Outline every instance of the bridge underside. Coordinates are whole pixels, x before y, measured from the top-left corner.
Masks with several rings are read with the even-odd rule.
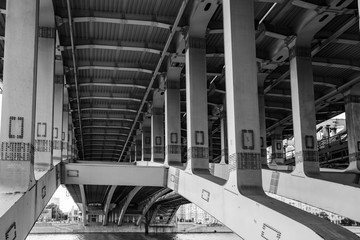
[[[3,82],[2,91],[0,167],[0,239],[24,239],[49,199],[61,182],[65,185],[82,212],[84,224],[88,224],[89,216],[101,216],[104,225],[113,222],[120,225],[131,220],[136,225],[145,224],[146,228],[157,219],[163,224],[170,224],[179,206],[192,201],[223,223],[244,239],[323,239],[350,240],[359,238],[341,227],[271,198],[265,192],[288,197],[360,222],[360,210],[357,206],[360,198],[360,66],[359,1],[353,0],[241,0],[148,0],[128,1],[92,0],[86,1],[52,0],[0,0],[0,58],[0,71]],[[347,120],[334,120],[330,118],[344,112]]]

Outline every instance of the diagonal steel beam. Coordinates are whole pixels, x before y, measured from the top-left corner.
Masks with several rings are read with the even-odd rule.
[[[78,120],[80,128],[80,136],[81,140],[82,140],[83,135],[82,134],[82,130],[81,125],[82,127],[81,119],[80,102],[79,98],[78,83],[77,71],[75,47],[74,39],[72,15],[71,14],[71,7],[70,2],[71,1],[67,0],[67,8],[69,20],[70,35],[72,52],[72,56],[74,72],[75,85],[76,93],[77,104],[78,116],[79,120]],[[82,154],[83,156],[84,154],[84,150],[83,141],[82,141],[81,142]]]
[[[115,18],[95,17],[76,17],[72,19],[74,23],[110,23],[114,24],[133,25],[144,26],[161,28],[164,29],[168,29],[169,31],[173,27],[169,24],[159,22],[151,21],[137,20],[123,19]],[[62,18],[63,23],[71,22],[71,17],[70,19],[64,18]],[[176,26],[177,27],[174,27],[175,31],[180,31],[181,27]]]
[[[123,156],[127,145],[131,137],[132,133],[134,130],[141,113],[151,89],[154,82],[159,72],[161,66],[166,56],[166,52],[168,51],[170,44],[176,32],[177,27],[184,12],[187,4],[189,0],[183,0],[175,21],[172,27],[166,43],[163,50],[160,58],[157,65],[149,84],[138,111],[126,141],[124,145],[124,147],[118,160],[120,162]]]
[[[108,222],[108,215],[110,207],[110,204],[114,193],[117,187],[117,185],[112,185],[110,188],[109,193],[108,191],[107,197],[104,208],[104,212],[103,225],[106,226]]]

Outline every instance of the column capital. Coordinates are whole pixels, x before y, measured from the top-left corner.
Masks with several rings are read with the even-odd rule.
[[[186,41],[186,49],[192,48],[201,49],[205,49],[206,47],[206,42],[205,38],[202,38],[192,37],[188,35],[185,41]]]
[[[170,79],[168,79],[165,84],[165,89],[179,89],[180,87],[180,81],[168,80]]]
[[[345,96],[344,99],[345,104],[352,103],[360,103],[360,95],[349,94]]]
[[[309,58],[311,58],[311,49],[307,47],[299,47],[295,45],[289,49],[289,59],[291,60],[296,57]]]

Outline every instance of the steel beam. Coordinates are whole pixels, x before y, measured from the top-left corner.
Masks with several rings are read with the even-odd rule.
[[[153,195],[149,197],[145,200],[145,204],[144,204],[141,215],[140,215],[135,224],[137,226],[139,226],[140,225],[142,220],[153,205],[159,198],[166,194],[171,190],[167,188],[164,188]]]
[[[91,65],[87,66],[81,66],[76,69],[80,71],[83,70],[100,70],[117,71],[124,71],[135,72],[139,72],[148,74],[152,74],[155,73],[151,70],[142,68],[130,67],[124,67],[106,66],[100,66]],[[156,75],[159,74],[158,72]]]
[[[121,108],[93,108],[89,107],[91,108],[81,108],[81,111],[114,111],[129,112],[136,113],[137,111],[133,109]]]
[[[162,28],[169,30],[171,30],[173,26],[169,24],[159,22],[151,21],[136,20],[126,19],[113,18],[95,17],[76,17],[72,19],[74,23],[105,23],[133,25]],[[66,18],[62,18],[63,23],[67,23],[71,21],[71,18],[70,20]],[[175,30],[175,31],[179,31],[182,29],[176,25]]]
[[[141,102],[141,99],[134,98],[128,97],[118,97],[108,96],[110,97],[103,96],[99,97],[95,96],[83,96],[85,97],[80,97],[80,100],[101,100],[118,101],[124,101],[137,102]],[[70,100],[73,101],[73,99]]]
[[[123,219],[127,209],[133,198],[141,189],[143,187],[139,186],[135,186],[131,191],[126,197],[126,198],[123,203],[122,206],[117,223],[118,225],[122,225]]]
[[[126,147],[131,137],[141,113],[151,89],[154,82],[159,72],[161,66],[171,43],[176,32],[176,29],[184,12],[188,2],[188,0],[183,0],[174,23],[163,50],[160,58],[157,65],[146,91],[143,99],[136,116],[132,127],[130,131],[125,144]],[[119,158],[120,162],[125,152],[125,148],[124,148]]]
[[[103,224],[105,227],[108,223],[108,219],[109,217],[108,215],[109,211],[112,198],[115,191],[117,187],[117,185],[112,185],[109,190],[107,194],[106,201],[104,207]]]
[[[110,126],[104,125],[105,126],[97,125],[87,125],[82,127],[84,128],[82,129],[91,128],[96,128],[111,129],[130,129],[130,127],[122,126],[114,126],[108,125]],[[77,129],[80,127],[75,127],[75,129]],[[104,134],[106,134],[105,132]]]
[[[110,88],[116,87],[127,88],[131,88],[146,89],[146,86],[134,84],[129,84],[111,83],[107,83],[95,82],[92,82],[88,83],[79,83],[78,86],[81,87],[93,86],[96,87],[112,87]],[[75,87],[75,85],[73,84],[69,84],[69,87]]]
[[[109,117],[103,118],[99,118],[95,117],[93,118],[82,118],[82,121],[98,121],[96,120],[103,121],[120,121],[133,122],[133,119],[121,118]],[[76,121],[76,118],[75,119]]]
[[[82,134],[82,130],[81,125],[82,127],[81,119],[80,102],[79,98],[78,81],[78,70],[76,62],[76,55],[74,39],[73,26],[73,21],[71,13],[71,8],[70,1],[68,0],[66,2],[67,10],[69,21],[69,25],[70,37],[72,49],[72,61],[74,73],[75,86],[77,103],[77,110],[79,118],[78,120],[80,128],[80,139],[82,140],[83,135]],[[84,152],[83,145],[81,145],[81,153],[84,154]],[[80,157],[80,154],[78,154],[78,157]],[[81,141],[81,144],[82,144],[83,141]]]
[[[152,48],[141,47],[127,46],[118,46],[120,45],[113,46],[109,45],[89,44],[85,44],[81,45],[77,45],[74,47],[78,50],[89,50],[94,49],[107,50],[122,51],[126,51],[143,52],[150,53],[154,54],[159,55],[161,54],[161,50],[156,49]],[[63,46],[64,50],[71,50],[71,46]],[[166,54],[169,55],[169,53]]]

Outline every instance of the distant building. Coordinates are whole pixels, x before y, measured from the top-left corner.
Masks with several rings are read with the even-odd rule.
[[[209,214],[205,211],[195,205],[196,204],[191,203],[190,204],[186,204],[181,206],[177,212],[176,217],[178,222],[191,222],[201,224],[220,224],[220,222],[215,218]]]
[[[72,206],[71,210],[68,215],[68,221],[71,222],[76,222],[81,221],[81,215],[79,210],[73,206]]]

